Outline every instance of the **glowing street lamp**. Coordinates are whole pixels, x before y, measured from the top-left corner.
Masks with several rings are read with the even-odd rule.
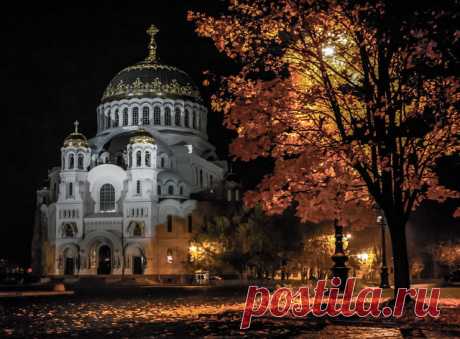
[[[367,262],[369,258],[369,254],[367,252],[364,252],[357,254],[357,258],[361,261],[365,263],[367,263]]]

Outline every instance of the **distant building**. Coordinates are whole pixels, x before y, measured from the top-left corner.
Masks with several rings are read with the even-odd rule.
[[[77,121],[74,131],[65,138],[61,151],[61,166],[49,170],[49,186],[37,191],[37,211],[32,249],[34,271],[49,275],[125,275],[138,274],[155,275],[161,280],[176,281],[192,274],[187,266],[189,245],[193,234],[212,211],[212,199],[197,199],[190,196],[216,195],[220,191],[221,200],[240,200],[241,193],[232,181],[226,182],[227,162],[218,160],[214,146],[207,141],[207,111],[196,87],[186,73],[174,67],[161,64],[156,56],[156,44],[154,39],[157,29],[153,26],[147,31],[150,36],[149,53],[146,59],[119,72],[110,82],[97,109],[98,134],[89,140],[79,131]]]

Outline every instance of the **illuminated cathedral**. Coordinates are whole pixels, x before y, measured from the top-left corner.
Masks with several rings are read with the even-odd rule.
[[[61,149],[61,165],[49,170],[47,187],[37,191],[37,208],[33,247],[34,270],[46,275],[72,275],[76,276],[97,275],[153,275],[160,280],[177,281],[191,275],[188,260],[190,241],[197,230],[204,224],[213,204],[196,198],[204,193],[219,194],[227,203],[240,200],[239,186],[227,174],[227,163],[218,159],[213,145],[207,141],[207,110],[197,88],[187,74],[178,68],[159,63],[155,36],[158,31],[153,24],[147,31],[150,37],[147,58],[120,71],[109,83],[97,108],[97,135],[87,140],[80,127],[75,121],[74,131],[64,139]]]

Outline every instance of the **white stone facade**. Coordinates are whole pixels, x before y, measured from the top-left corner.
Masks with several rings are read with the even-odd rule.
[[[77,131],[69,136],[61,149],[61,165],[49,171],[49,187],[38,192],[37,197],[39,208],[46,230],[41,238],[43,252],[41,263],[44,273],[51,275],[119,275],[142,274],[164,276],[177,276],[189,274],[186,265],[189,242],[195,229],[199,223],[196,201],[189,198],[191,194],[212,188],[223,180],[226,172],[226,163],[217,159],[214,148],[207,140],[207,111],[199,99],[185,95],[177,95],[162,93],[144,95],[138,92],[127,93],[114,99],[106,98],[97,109],[98,134],[88,141]],[[173,72],[169,78],[156,79],[155,70],[164,67],[151,62],[147,67],[142,65],[140,76],[158,81],[175,81]],[[141,132],[153,136],[153,142],[136,142],[136,136]]]

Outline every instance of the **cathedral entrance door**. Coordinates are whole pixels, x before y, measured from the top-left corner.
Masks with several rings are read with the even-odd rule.
[[[134,256],[132,257],[133,261],[133,274],[143,274],[142,259],[140,256]]]
[[[72,258],[66,258],[65,261],[65,265],[64,274],[67,275],[73,275],[74,273],[74,259]]]
[[[99,260],[97,273],[101,275],[104,275],[111,274],[111,261],[112,263],[111,255],[111,251],[110,247],[106,245],[102,245],[99,249]]]

